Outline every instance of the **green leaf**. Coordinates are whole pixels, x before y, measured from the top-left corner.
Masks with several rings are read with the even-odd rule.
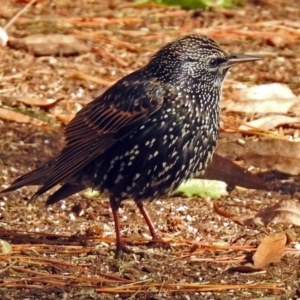
[[[192,179],[185,182],[179,186],[175,193],[179,193],[184,196],[187,197],[197,196],[201,197],[218,198],[222,196],[224,196],[228,194],[227,189],[226,191],[227,184],[221,181],[213,180]]]
[[[82,195],[86,198],[90,199],[91,198],[99,198],[100,196],[100,192],[96,190],[91,189],[87,189],[83,191],[82,190],[81,195]]]
[[[175,6],[179,6],[183,8],[192,9],[196,9],[210,7],[217,7],[230,8],[236,6],[240,6],[243,4],[243,0],[153,0],[152,2],[153,2],[160,5]],[[142,0],[136,0],[137,3],[145,3],[150,2],[152,1]]]

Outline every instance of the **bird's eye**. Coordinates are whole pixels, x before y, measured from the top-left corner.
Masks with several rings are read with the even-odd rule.
[[[220,57],[216,57],[214,58],[210,58],[208,61],[208,66],[212,68],[215,68],[221,66],[224,62],[225,64],[228,59]]]
[[[210,59],[209,59],[208,63],[209,67],[215,68],[216,67],[220,64],[220,60],[217,58],[212,58]]]

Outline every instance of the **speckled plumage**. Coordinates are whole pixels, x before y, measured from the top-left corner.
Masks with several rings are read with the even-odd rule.
[[[235,55],[229,55],[210,37],[199,35],[188,35],[162,47],[146,66],[126,76],[111,87],[101,96],[97,98],[80,111],[65,129],[66,146],[59,155],[44,166],[20,177],[6,191],[10,191],[26,185],[42,185],[33,197],[42,194],[58,184],[63,185],[47,199],[47,204],[51,204],[88,187],[108,191],[115,222],[117,239],[117,256],[122,250],[127,251],[121,239],[119,227],[118,210],[121,200],[132,199],[136,202],[148,225],[154,240],[159,237],[142,203],[146,199],[153,200],[177,188],[181,182],[205,170],[214,150],[218,136],[219,126],[219,106],[222,82],[229,68],[236,63],[257,60],[259,57]]]

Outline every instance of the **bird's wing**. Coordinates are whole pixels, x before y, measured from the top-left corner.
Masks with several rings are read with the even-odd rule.
[[[118,140],[130,134],[133,130],[137,128],[152,114],[159,110],[162,105],[167,91],[155,80],[149,81],[139,79],[132,81],[126,77],[110,88],[101,96],[91,102],[79,112],[68,125],[65,130],[66,147],[62,151],[56,159],[52,161],[53,168],[49,175],[38,191],[34,194],[33,198],[45,192],[57,184],[62,182],[73,175],[98,156],[102,154]]]

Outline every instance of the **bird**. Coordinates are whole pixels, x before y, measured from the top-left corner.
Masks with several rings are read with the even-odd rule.
[[[203,173],[210,161],[218,140],[220,107],[222,84],[229,69],[236,64],[261,60],[259,56],[240,54],[229,54],[211,37],[199,34],[190,34],[179,38],[165,45],[152,56],[146,65],[122,78],[110,87],[101,95],[82,108],[69,123],[64,130],[65,146],[59,154],[40,167],[18,178],[1,192],[9,192],[30,185],[39,185],[38,189],[31,199],[35,199],[57,185],[61,186],[47,198],[46,205],[53,204],[87,188],[94,189],[108,194],[113,217],[116,236],[115,256],[120,257],[125,253],[131,252],[123,241],[120,230],[119,209],[122,202],[128,199],[134,200],[149,229],[153,242],[163,242],[161,235],[156,229],[145,207],[143,202],[156,200],[174,191],[180,184],[198,174]]]

